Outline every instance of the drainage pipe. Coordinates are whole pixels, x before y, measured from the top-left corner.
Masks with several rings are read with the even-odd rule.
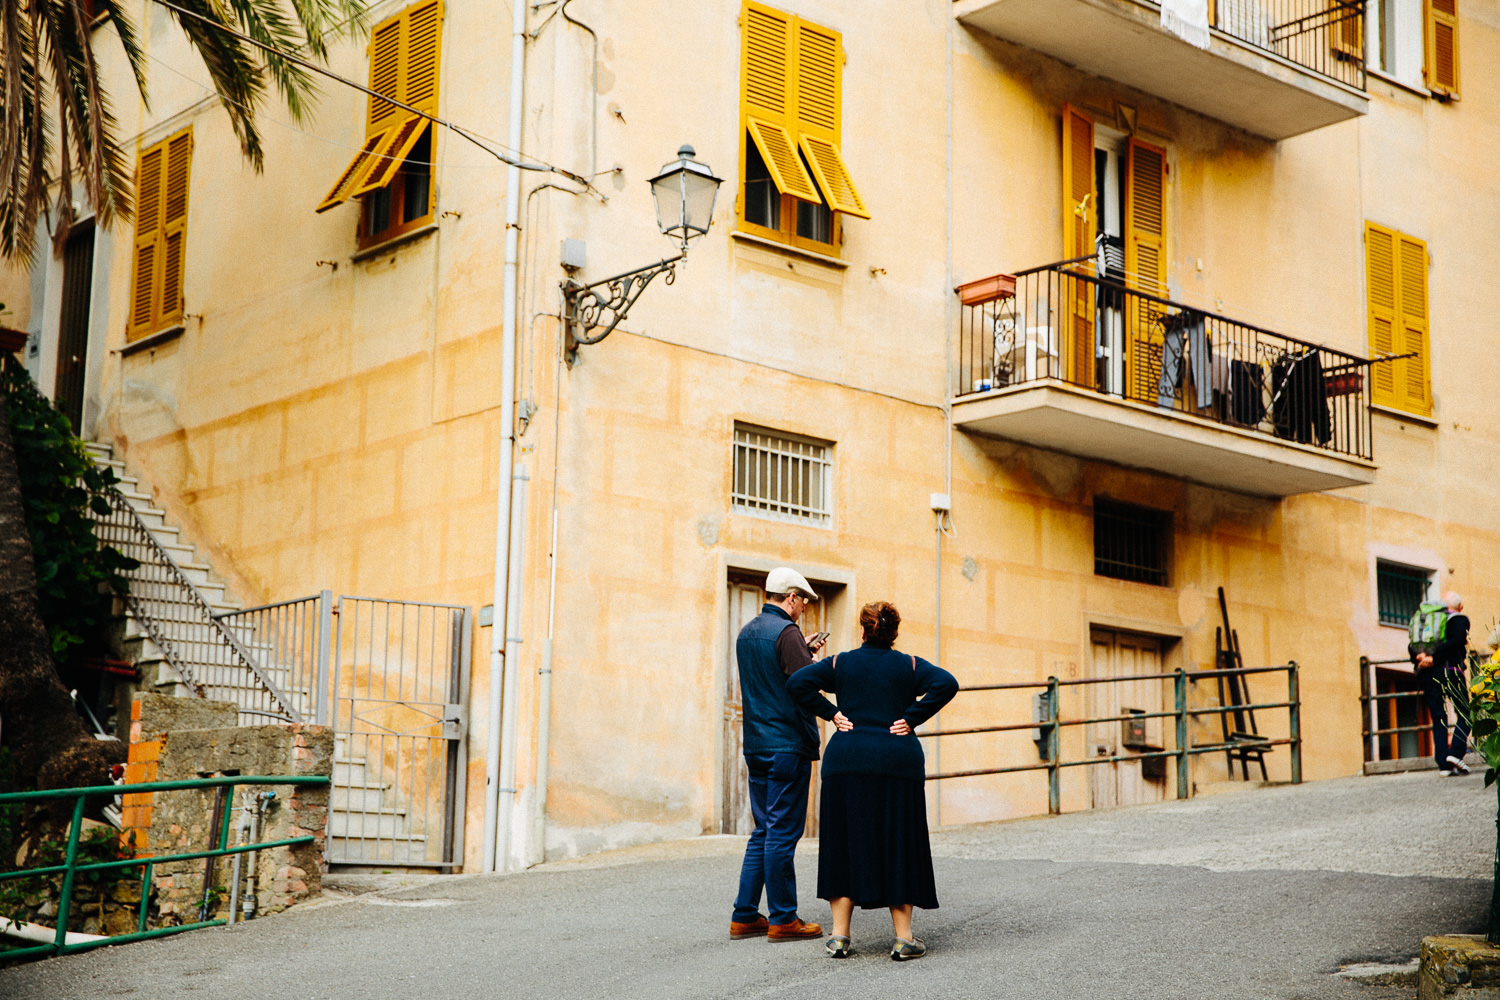
[[[506,219],[502,322],[502,364],[498,421],[500,433],[490,651],[483,871],[496,871],[501,799],[513,802],[514,788],[502,789],[500,735],[507,725],[514,726],[514,704],[502,702],[503,677],[511,667],[506,654],[510,591],[512,479],[514,473],[517,287],[520,198],[520,158],[523,140],[523,94],[527,4],[521,0],[512,0],[511,76],[508,130],[508,154],[514,158],[506,168]]]
[[[556,477],[554,472],[549,578],[547,634],[544,640],[537,715],[537,755],[535,771],[534,811],[530,859],[532,864],[545,862],[546,809],[549,775],[550,729],[550,707],[552,696],[552,684],[556,596],[557,530]]]
[[[237,853],[234,857],[232,868],[231,887],[227,921],[233,924],[238,909],[244,857],[243,853]],[[250,833],[252,823],[253,803],[253,793],[246,792],[242,796],[241,817],[237,827],[237,846],[244,846]]]
[[[504,626],[506,653],[504,658],[503,707],[500,748],[501,752],[500,793],[497,823],[496,862],[498,870],[511,870],[513,808],[517,791],[515,759],[519,716],[516,706],[519,687],[520,593],[524,547],[523,531],[529,475],[525,466],[517,466],[512,484],[513,492],[510,551],[508,613]],[[496,626],[501,624],[497,617]]]

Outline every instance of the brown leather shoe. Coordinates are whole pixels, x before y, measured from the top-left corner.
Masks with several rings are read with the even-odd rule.
[[[770,925],[768,931],[768,939],[773,942],[779,942],[817,938],[821,937],[823,933],[821,925],[804,921],[798,918],[788,923]]]
[[[731,921],[730,928],[730,939],[739,939],[766,935],[769,927],[767,919],[759,915],[754,921],[746,922]]]

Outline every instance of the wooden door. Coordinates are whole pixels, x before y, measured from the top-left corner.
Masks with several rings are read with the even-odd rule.
[[[1095,628],[1091,633],[1091,677],[1105,679],[1110,682],[1088,685],[1086,700],[1088,719],[1109,719],[1130,714],[1131,710],[1147,713],[1163,712],[1165,683],[1162,679],[1138,679],[1162,673],[1161,640],[1155,636]],[[1161,801],[1165,798],[1167,767],[1156,765],[1150,769],[1161,777],[1148,776],[1141,760],[1127,760],[1089,765],[1091,808]],[[1126,747],[1124,721],[1090,722],[1086,728],[1087,751],[1094,757],[1134,756],[1144,752],[1138,747]],[[1158,749],[1166,747],[1164,719],[1145,719],[1145,745]]]
[[[94,225],[85,223],[74,227],[65,244],[63,255],[63,283],[53,399],[59,411],[68,418],[76,436],[83,437],[82,421],[94,248]]]

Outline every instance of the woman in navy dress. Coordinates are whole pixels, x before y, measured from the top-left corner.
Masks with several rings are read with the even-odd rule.
[[[832,958],[851,955],[850,929],[853,908],[889,908],[896,938],[890,956],[898,962],[921,957],[927,948],[911,931],[912,907],[938,907],[926,822],[925,759],[914,729],[937,713],[959,690],[953,675],[927,661],[893,649],[900,622],[899,611],[886,601],[862,607],[859,618],[864,640],[861,648],[815,662],[793,674],[786,683],[793,700],[806,710],[836,724],[822,762],[818,896],[830,902],[834,931],[825,947]],[[836,694],[836,707],[820,691]]]

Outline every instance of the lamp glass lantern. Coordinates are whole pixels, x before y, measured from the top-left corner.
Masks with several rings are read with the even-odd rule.
[[[708,166],[697,161],[693,147],[685,144],[678,150],[678,159],[663,166],[658,175],[650,180],[661,233],[678,239],[684,254],[691,239],[706,234],[710,224],[718,187],[722,182]]]

